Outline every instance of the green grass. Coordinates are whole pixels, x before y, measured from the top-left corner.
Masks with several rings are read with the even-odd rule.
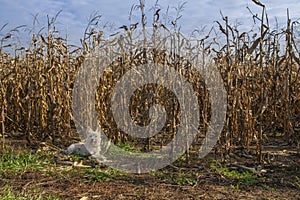
[[[180,174],[175,174],[172,178],[173,183],[175,183],[179,185],[192,185],[196,184],[197,180],[197,177],[190,175],[192,174],[178,173]]]
[[[122,149],[129,152],[136,153],[140,153],[142,152],[133,145],[128,143],[119,143],[115,146],[117,146]]]
[[[93,168],[84,168],[82,169],[73,169],[69,171],[66,171],[67,174],[70,174],[78,176],[78,175],[83,178],[83,180],[89,181],[102,182],[110,181],[111,180],[115,178],[113,177],[120,176],[127,176],[127,174],[117,170],[108,168],[107,169]]]
[[[85,159],[86,158],[78,153],[75,153],[71,155],[72,157],[72,161],[77,161],[77,162],[81,161]]]
[[[197,183],[197,179],[198,175],[194,173],[188,172],[170,172],[163,170],[154,170],[148,173],[151,174],[149,175],[156,177],[164,182],[173,184],[178,185],[193,185]]]
[[[104,172],[98,169],[94,169],[96,168],[92,169],[85,169],[81,171],[83,172],[81,172],[84,178],[88,180],[89,182],[90,180],[98,182],[109,181],[111,180],[111,178],[110,174]]]
[[[45,194],[44,195],[40,194],[39,190],[37,189],[33,191],[32,190],[24,192],[13,192],[13,190],[12,188],[8,186],[4,186],[1,191],[0,194],[0,199],[3,200],[59,200],[61,199],[57,196]]]
[[[120,159],[120,155],[123,158],[134,154],[142,157],[150,159],[149,160],[150,163],[152,158],[154,160],[158,159],[156,156],[150,155],[146,153],[144,153],[139,149],[133,145],[129,143],[119,143],[119,144],[111,146],[109,150],[110,152],[110,159],[114,159],[116,160]],[[158,156],[160,156],[159,154]]]
[[[300,189],[300,178],[297,176],[295,176],[295,180],[292,182],[289,183],[291,184],[298,189]]]
[[[40,170],[44,169],[47,165],[47,168],[51,163],[51,162],[53,155],[50,153],[41,152],[37,153],[29,152],[19,152],[14,150],[10,148],[4,150],[0,150],[0,177],[5,175],[7,173],[23,173],[27,171],[31,171]]]
[[[239,186],[242,185],[254,185],[260,182],[260,180],[257,176],[257,175],[253,173],[248,171],[242,172],[240,172],[236,170],[231,170],[226,167],[219,165],[221,164],[215,165],[213,162],[211,165],[211,169],[219,174],[232,179],[236,179],[238,180],[238,184],[234,186],[235,185],[230,186],[236,189],[239,189]]]

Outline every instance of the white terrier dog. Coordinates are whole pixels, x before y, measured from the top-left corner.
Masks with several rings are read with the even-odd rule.
[[[100,134],[100,130],[93,131],[91,128],[88,128],[87,131],[87,136],[85,140],[85,142],[81,142],[70,145],[64,152],[64,153],[68,154],[72,154],[77,153],[83,156],[87,156],[90,155],[101,160],[101,159],[105,160],[103,154],[107,152],[107,151],[110,146],[110,140],[108,140],[105,144],[103,136],[102,138]]]

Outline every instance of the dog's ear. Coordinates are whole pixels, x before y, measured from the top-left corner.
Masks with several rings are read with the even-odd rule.
[[[98,126],[97,125],[96,133],[100,133],[101,132],[101,128]]]
[[[87,131],[88,135],[90,133],[94,131],[89,127],[88,126]]]

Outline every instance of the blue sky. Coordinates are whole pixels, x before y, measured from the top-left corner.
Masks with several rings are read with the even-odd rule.
[[[34,0],[30,0],[26,1],[20,0],[0,0],[0,27],[6,23],[9,23],[6,30],[24,24],[30,30],[33,26],[34,15],[38,14],[40,25],[37,25],[36,29],[46,25],[46,15],[53,16],[62,9],[62,13],[58,16],[57,25],[60,32],[64,34],[67,33],[71,43],[79,44],[79,39],[83,37],[83,33],[88,21],[90,14],[97,12],[102,16],[101,20],[102,24],[109,22],[114,25],[114,29],[116,29],[124,24],[130,24],[128,18],[130,10],[133,4],[138,4],[138,0],[131,1],[125,0]],[[228,16],[232,24],[237,20],[241,23],[241,28],[250,29],[251,19],[251,15],[246,7],[249,6],[254,13],[261,13],[260,8],[254,4],[251,0],[186,0],[186,4],[182,16],[181,21],[182,32],[189,34],[192,30],[206,26],[211,27],[215,20],[221,20],[220,11],[222,11],[223,15]],[[300,0],[260,0],[267,6],[267,11],[271,24],[275,24],[275,17],[277,17],[280,26],[284,25],[286,21],[286,9],[289,8],[292,19],[296,19],[300,18]],[[171,16],[175,14],[173,7],[177,7],[178,4],[184,2],[184,0],[160,0],[158,3],[164,14],[169,4]],[[146,9],[148,12],[148,21],[152,20],[152,15],[153,11],[149,10],[155,5],[156,0],[146,0]],[[133,13],[132,22],[136,22],[140,20],[138,11]],[[6,34],[4,29],[0,34]]]

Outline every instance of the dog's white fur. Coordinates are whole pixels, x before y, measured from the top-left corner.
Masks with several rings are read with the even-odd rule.
[[[101,153],[100,151],[101,139],[100,134],[98,130],[94,131],[90,128],[89,127],[87,133],[87,137],[84,144],[85,148],[89,151],[91,155],[99,155],[97,154]]]
[[[62,151],[66,154],[79,154],[83,156],[87,156],[91,154],[89,152],[86,148],[84,144],[85,143],[74,143],[76,144],[72,144],[64,151]]]
[[[87,138],[86,136],[85,142],[81,142],[70,145],[64,152],[64,153],[68,154],[72,154],[76,153],[81,155],[84,156],[92,155],[92,156],[97,158],[104,159],[103,154],[107,151],[110,146],[110,141],[108,140],[107,144],[104,146],[99,130],[94,131],[90,128],[88,128],[87,131]]]

